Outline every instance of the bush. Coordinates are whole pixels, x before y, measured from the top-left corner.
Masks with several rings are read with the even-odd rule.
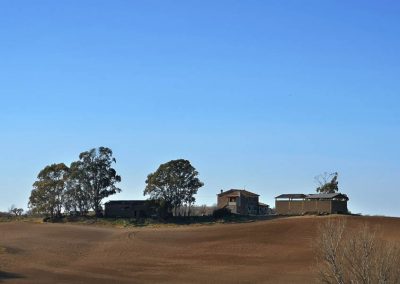
[[[329,220],[320,226],[319,231],[319,238],[316,244],[319,273],[319,279],[321,283],[335,283],[339,284],[354,283],[399,283],[400,279],[400,268],[398,265],[400,262],[400,249],[397,244],[383,241],[376,236],[376,230],[365,225],[354,232],[349,232],[345,222],[340,220]]]
[[[218,219],[221,218],[228,217],[232,215],[231,210],[228,208],[224,207],[224,208],[217,209],[213,211],[213,217]]]
[[[64,218],[61,216],[55,216],[51,217],[47,216],[42,219],[43,222],[54,223],[60,223],[64,222]]]
[[[0,212],[0,217],[10,217],[11,215],[9,213],[5,212]]]

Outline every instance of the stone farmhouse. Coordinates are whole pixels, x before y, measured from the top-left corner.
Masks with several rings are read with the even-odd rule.
[[[231,212],[235,214],[246,215],[264,215],[268,214],[269,210],[268,205],[259,202],[259,195],[246,190],[236,189],[231,189],[225,192],[222,190],[217,196],[217,208],[228,208]]]

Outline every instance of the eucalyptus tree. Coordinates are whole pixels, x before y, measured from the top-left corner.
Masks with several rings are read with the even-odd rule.
[[[37,177],[37,181],[34,182],[30,197],[28,206],[36,213],[48,215],[53,218],[61,215],[64,202],[64,194],[66,185],[66,181],[68,177],[69,169],[63,162],[58,164],[54,164],[47,166],[42,170],[39,173]]]
[[[179,207],[185,204],[190,207],[195,201],[194,195],[197,194],[198,189],[204,185],[198,178],[198,173],[188,160],[180,159],[176,160],[172,160],[166,163],[160,165],[158,169],[153,173],[149,174],[146,180],[146,187],[144,191],[144,195],[149,195],[151,200],[155,200],[164,205],[167,211],[170,213],[174,210],[176,211]]]
[[[89,193],[89,189],[85,187],[84,177],[85,177],[82,164],[78,162],[71,163],[66,188],[64,200],[64,206],[66,211],[70,211],[79,212],[80,215],[86,215],[92,206],[91,200],[91,196]]]
[[[122,190],[115,185],[122,180],[121,178],[112,166],[116,162],[111,149],[104,147],[100,147],[97,149],[94,148],[88,151],[82,152],[79,156],[79,160],[72,164],[74,170],[77,169],[77,175],[76,177],[79,181],[80,190],[82,189],[84,194],[88,199],[88,203],[95,212],[96,216],[100,216],[102,213],[101,203],[103,199]]]
[[[316,191],[322,193],[334,193],[339,191],[338,182],[338,172],[330,173],[326,172],[316,177],[315,178],[319,186],[317,187]]]

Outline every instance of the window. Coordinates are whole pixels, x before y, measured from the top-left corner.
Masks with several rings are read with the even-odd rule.
[[[229,197],[229,202],[236,202],[236,197]]]

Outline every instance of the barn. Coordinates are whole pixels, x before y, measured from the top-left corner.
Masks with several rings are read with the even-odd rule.
[[[347,203],[349,199],[346,194],[338,193],[322,193],[320,194],[283,194],[275,197],[275,210],[278,215],[293,215],[316,214],[344,214],[348,213]]]
[[[119,218],[117,217],[126,218],[142,218],[147,217],[151,214],[151,209],[148,203],[148,201],[144,200],[116,200],[114,201],[110,201],[105,203],[105,217],[114,218]]]

